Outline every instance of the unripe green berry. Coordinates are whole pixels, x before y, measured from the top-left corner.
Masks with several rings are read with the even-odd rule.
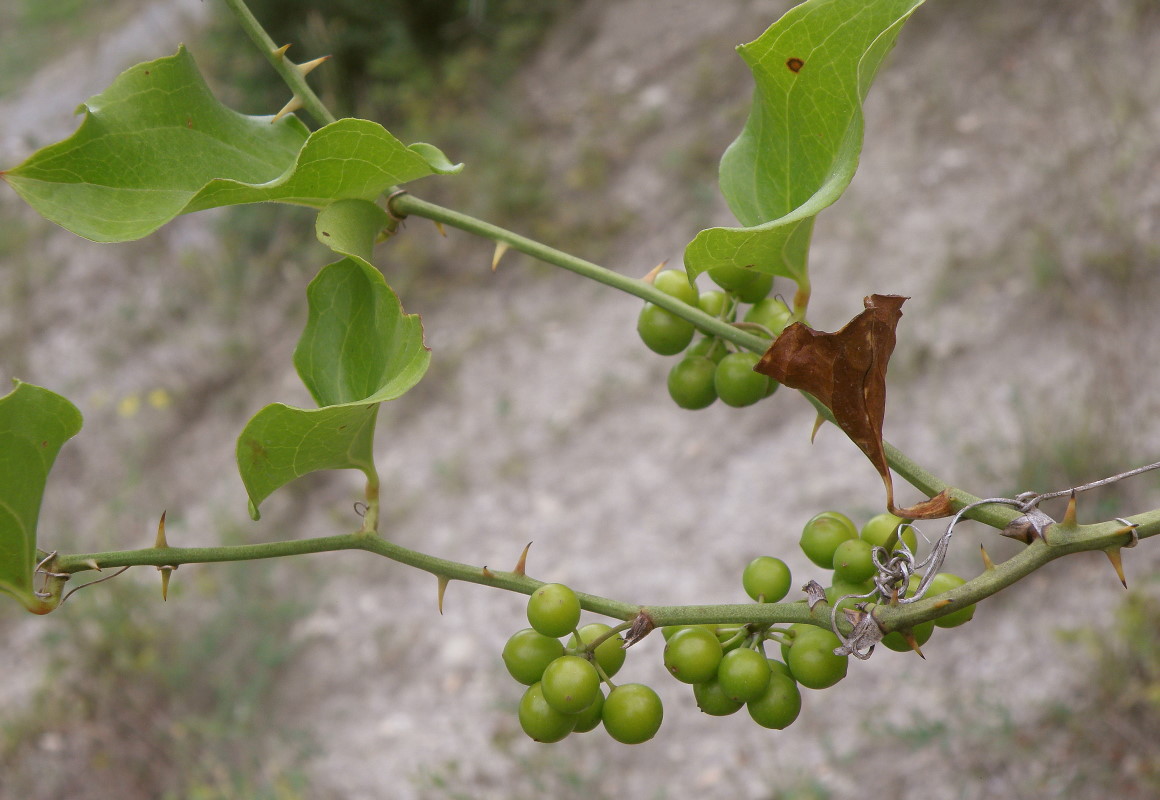
[[[529,598],[527,614],[531,626],[538,632],[549,637],[560,637],[572,632],[578,623],[581,610],[579,599],[570,588],[561,584],[545,584],[537,589]]]

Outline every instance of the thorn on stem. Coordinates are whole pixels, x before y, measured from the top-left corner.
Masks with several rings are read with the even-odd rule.
[[[990,571],[995,569],[995,565],[982,544],[980,544],[980,550],[985,570]]]
[[[174,566],[168,565],[166,566],[160,566],[156,568],[161,574],[163,602],[167,602],[167,595],[171,574],[178,567]]]
[[[813,444],[817,433],[822,426],[826,421],[825,417],[820,414],[818,414],[815,420],[810,436],[810,443]]]
[[[274,51],[274,55],[279,58],[283,58],[288,50],[291,46],[291,44],[285,44]]]
[[[656,276],[666,267],[668,260],[666,259],[658,264],[643,277],[642,281],[649,284],[654,284]]]
[[[438,610],[441,616],[443,613],[443,604],[446,588],[450,581],[450,579],[445,576],[438,576]]]
[[[1059,523],[1061,527],[1068,528],[1072,528],[1077,527],[1076,510],[1077,503],[1075,490],[1073,490],[1070,495],[1067,508],[1063,520]]]
[[[1104,551],[1105,555],[1107,556],[1124,588],[1127,589],[1126,578],[1123,569],[1121,551],[1121,547],[1114,547]]]
[[[434,221],[434,224],[441,237],[446,238],[447,236],[446,231],[442,223],[438,221]]]
[[[495,272],[501,259],[510,247],[506,242],[497,242],[495,250],[492,257],[491,268],[493,272]]]
[[[316,68],[330,59],[331,55],[326,55],[301,64],[295,65],[299,73],[304,77]]]
[[[530,541],[525,547],[522,552],[513,571],[516,575],[523,576],[525,575],[527,555],[532,544]]]
[[[157,533],[154,547],[160,549],[169,547],[166,537],[165,528],[166,514],[168,513],[164,510],[159,521]]]
[[[271,120],[271,124],[275,123],[283,117],[300,109],[303,107],[303,101],[298,95],[294,95],[291,99],[282,109],[277,112]]]
[[[919,656],[925,660],[925,656],[922,652],[918,642],[912,631],[909,630],[901,633],[903,637],[914,652],[916,652]]]
[[[494,572],[493,574],[486,565],[482,567],[482,573],[483,577],[491,579],[495,577]]]

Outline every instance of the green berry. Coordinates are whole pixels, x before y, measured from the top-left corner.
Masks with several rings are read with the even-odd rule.
[[[755,280],[759,273],[752,270],[734,266],[723,266],[710,269],[708,273],[713,282],[727,291],[736,292],[745,287]]]
[[[827,602],[832,606],[836,604],[841,608],[852,608],[867,598],[857,599],[855,596],[841,602],[840,598],[852,595],[856,596],[866,594],[874,588],[874,584],[870,580],[858,583],[850,583],[836,580],[833,584],[825,589]]]
[[[671,674],[684,683],[694,684],[710,680],[716,676],[718,667],[723,655],[722,647],[714,632],[700,627],[690,627],[676,633],[666,644],[664,651],[664,664]]]
[[[752,370],[761,358],[757,354],[746,351],[728,354],[717,364],[714,379],[714,386],[717,394],[723,402],[734,407],[742,407],[750,405],[767,396],[770,378]]]
[[[654,279],[654,286],[663,292],[695,308],[699,307],[699,293],[695,286],[690,282],[688,276],[685,272],[676,270],[663,270]]]
[[[540,683],[535,683],[526,690],[519,704],[518,718],[522,729],[533,740],[546,743],[560,741],[573,731],[578,721],[577,715],[563,714],[552,708],[544,698]]]
[[[743,588],[752,599],[758,602],[778,602],[786,596],[791,588],[792,578],[789,567],[780,559],[768,556],[761,556],[750,562],[744,569],[742,579]]]
[[[813,689],[823,689],[833,685],[845,677],[848,665],[848,656],[837,656],[832,651],[841,644],[837,636],[830,631],[822,631],[820,635],[812,635],[795,640],[788,650],[786,662],[796,681],[803,686]]]
[[[771,298],[767,297],[753,305],[744,316],[744,321],[758,324],[769,330],[776,338],[792,320],[792,312],[781,298]]]
[[[714,317],[723,318],[726,312],[729,308],[729,297],[723,292],[715,290],[708,290],[700,293],[698,300],[698,304],[701,310],[707,314]]]
[[[623,647],[624,639],[618,635],[609,638],[604,641],[594,650],[593,657],[609,679],[618,672],[626,659],[627,654]],[[609,625],[602,623],[591,623],[579,628],[579,643],[574,635],[571,640],[572,647],[577,649],[590,643],[611,630]]]
[[[781,674],[791,679],[794,679],[792,673],[784,662],[773,659],[767,659],[769,668],[773,674]]]
[[[502,658],[511,676],[519,682],[529,686],[540,681],[544,671],[549,664],[564,654],[564,647],[558,639],[546,636],[530,628],[519,631],[509,638],[502,651]]]
[[[532,628],[543,635],[551,637],[561,637],[573,631],[578,623],[581,609],[579,600],[571,589],[561,584],[545,584],[537,589],[530,597],[527,608],[527,615]]]
[[[729,351],[724,344],[724,342],[716,337],[708,336],[703,338],[686,351],[686,357],[701,356],[711,359],[715,363],[719,363]]]
[[[766,273],[757,273],[753,279],[747,284],[737,290],[738,297],[741,302],[747,304],[753,304],[762,301],[768,295],[772,288],[773,282],[773,275]]]
[[[717,673],[717,681],[727,697],[737,702],[745,703],[760,697],[765,691],[772,675],[765,656],[753,649],[741,648],[726,653],[720,662]]]
[[[927,596],[939,595],[957,588],[966,582],[962,577],[949,573],[938,573],[932,580],[928,589]],[[950,628],[961,625],[969,621],[973,616],[976,606],[972,604],[935,620],[934,624],[939,627]]]
[[[690,356],[681,360],[670,370],[667,381],[667,386],[671,397],[679,407],[690,410],[697,410],[711,405],[717,398],[714,380],[717,365],[712,359],[701,356]]]
[[[761,696],[747,703],[747,708],[752,718],[761,726],[772,729],[784,729],[795,721],[801,709],[801,698],[800,691],[792,678],[781,674],[772,674],[767,686]]]
[[[603,692],[598,688],[593,703],[588,707],[576,715],[577,722],[573,732],[578,733],[583,733],[588,732],[596,728],[601,723],[603,705],[605,698]]]
[[[552,708],[564,714],[576,714],[589,707],[594,701],[599,691],[600,679],[596,669],[590,661],[579,656],[567,655],[556,659],[545,669],[541,683],[541,690],[545,699]]]
[[[877,570],[872,558],[873,545],[862,539],[855,538],[842,541],[835,550],[832,564],[834,572],[835,581],[841,581],[847,583],[860,583],[874,576]]]
[[[885,547],[888,540],[906,520],[889,513],[881,513],[870,519],[861,529],[860,538],[873,546]],[[913,528],[907,527],[903,532],[901,537],[897,537],[893,550],[897,550],[901,547],[898,539],[905,543],[913,554],[917,548],[917,537]]]
[[[695,330],[693,324],[658,306],[646,303],[638,319],[637,330],[643,342],[653,351],[661,355],[674,355],[684,350],[692,340]]]
[[[889,649],[898,652],[911,652],[913,649],[901,632],[893,631],[883,637],[882,644]],[[915,641],[920,647],[928,641],[933,633],[935,626],[934,621],[928,621],[915,626],[912,630]]]
[[[660,728],[663,717],[663,707],[659,696],[649,687],[642,684],[621,684],[612,690],[605,699],[602,711],[602,719],[606,730],[613,739],[624,744],[637,744],[651,739]]]
[[[701,711],[712,716],[726,716],[739,711],[743,704],[729,698],[721,687],[718,681],[715,679],[710,681],[694,684],[694,696]]]
[[[825,569],[832,569],[834,553],[841,542],[858,537],[858,531],[851,520],[839,512],[827,511],[814,516],[805,524],[799,544],[806,556],[816,565]]]

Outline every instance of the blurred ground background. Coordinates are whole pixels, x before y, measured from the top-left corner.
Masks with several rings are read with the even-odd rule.
[[[524,625],[522,597],[452,583],[440,617],[431,578],[363,554],[331,554],[279,563],[181,568],[163,606],[154,573],[144,569],[83,593],[43,620],[0,604],[0,798],[78,798],[770,798],[1154,797],[1160,789],[1160,611],[1155,546],[1124,552],[1131,594],[1096,554],[1059,561],[985,604],[968,627],[938,634],[918,657],[879,652],[834,689],[807,693],[801,718],[783,733],[697,713],[690,692],[661,673],[659,636],[636,647],[622,676],[654,685],[666,700],[666,724],[653,742],[627,749],[596,733],[544,747],[524,739],[514,715],[520,692],[498,658],[505,638]],[[863,166],[846,196],[816,224],[811,322],[832,331],[873,291],[910,295],[891,369],[887,438],[947,479],[983,496],[1060,488],[1158,459],[1160,424],[1152,367],[1160,290],[1160,10],[1152,0],[981,1],[920,8],[870,96]],[[763,552],[786,558],[800,583],[815,576],[795,547],[803,522],[830,507],[864,522],[882,502],[878,476],[834,428],[809,445],[810,407],[788,392],[750,409],[677,410],[663,387],[670,361],[647,352],[633,331],[640,302],[510,254],[493,276],[488,245],[414,219],[378,256],[408,310],[422,313],[434,361],[422,385],[382,410],[379,437],[386,535],[402,544],[465,562],[509,566],[531,539],[530,574],[640,603],[741,602],[740,568]],[[732,46],[755,37],[790,5],[781,1],[585,0],[542,11],[538,3],[351,3],[254,5],[301,59],[336,53],[315,81],[334,108],[377,118],[405,141],[430,140],[469,166],[460,177],[415,185],[416,193],[495,220],[635,276],[670,258],[702,227],[731,222],[715,187],[716,159],[743,124],[751,82]],[[274,496],[253,524],[232,464],[235,434],[267,402],[309,403],[289,360],[305,316],[304,285],[331,256],[313,241],[311,216],[293,209],[257,207],[183,218],[145,242],[99,247],[54,229],[0,192],[0,378],[20,377],[66,394],[85,412],[86,430],[63,450],[44,505],[41,544],[68,551],[147,546],[163,508],[174,545],[259,541],[351,530],[360,487],[351,474],[310,476]],[[9,166],[76,127],[71,111],[129,64],[189,45],[221,96],[246,113],[272,113],[286,98],[214,2],[39,3],[13,0],[0,9],[0,164]],[[1146,476],[1082,504],[1087,521],[1156,507],[1160,481]],[[1000,559],[1020,547],[964,525],[951,556],[957,572],[976,575],[978,542]]]

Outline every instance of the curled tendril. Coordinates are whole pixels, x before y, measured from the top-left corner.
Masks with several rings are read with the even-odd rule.
[[[872,549],[872,558],[877,571],[874,577],[874,588],[862,595],[846,595],[835,601],[831,614],[831,628],[842,644],[834,653],[840,655],[852,655],[864,661],[873,652],[874,643],[856,628],[849,638],[839,630],[837,611],[841,602],[850,598],[864,601],[858,606],[864,606],[866,602],[888,598],[899,604],[910,604],[922,599],[934,578],[941,568],[947,554],[955,527],[965,514],[978,507],[990,504],[1002,504],[1026,510],[1045,496],[1034,494],[1017,498],[988,498],[966,505],[952,517],[943,533],[933,545],[930,553],[920,561],[900,537],[898,549],[891,553],[879,545]],[[912,596],[905,597],[910,578],[920,573],[922,577]],[[920,529],[906,522],[899,531],[908,526],[921,535]]]

